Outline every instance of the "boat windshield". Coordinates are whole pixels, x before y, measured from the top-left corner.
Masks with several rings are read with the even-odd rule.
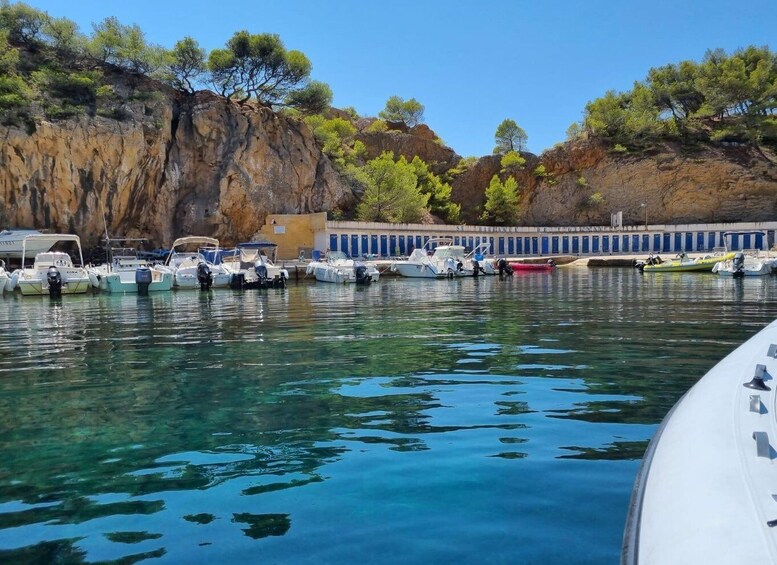
[[[348,256],[342,251],[329,251],[327,254],[327,260],[332,261],[344,260],[348,260]]]
[[[436,258],[444,259],[451,258],[459,259],[464,257],[464,248],[460,246],[443,246],[436,249],[434,254]]]

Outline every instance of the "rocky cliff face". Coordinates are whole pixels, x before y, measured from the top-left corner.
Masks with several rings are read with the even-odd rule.
[[[307,125],[260,107],[241,106],[204,91],[192,96],[169,92],[126,103],[122,107],[124,119],[85,116],[68,120],[38,122],[33,132],[15,126],[0,126],[0,227],[26,226],[80,234],[87,245],[95,245],[104,233],[103,215],[112,236],[147,237],[164,246],[181,235],[210,235],[230,244],[253,237],[271,213],[303,213],[354,208],[354,193],[321,151]],[[641,224],[647,211],[650,224],[774,220],[777,212],[777,156],[746,146],[713,146],[694,151],[667,144],[646,154],[614,153],[602,144],[593,141],[565,144],[538,157],[525,153],[526,164],[518,171],[504,172],[497,156],[485,156],[454,178],[452,199],[462,205],[463,221],[476,222],[481,212],[486,188],[492,176],[513,174],[521,188],[521,225],[608,225],[611,212],[624,211],[624,223]],[[391,131],[359,134],[371,159],[386,150],[411,158],[417,154],[439,174],[447,173],[462,160],[452,149],[443,146],[428,127],[404,128],[394,123]],[[536,171],[539,164],[545,168],[544,176]]]
[[[450,148],[441,143],[434,132],[428,126],[421,124],[409,128],[403,124],[390,122],[388,131],[371,133],[362,130],[357,134],[356,139],[362,141],[367,149],[367,159],[373,159],[388,151],[393,152],[396,157],[403,156],[410,160],[417,156],[429,165],[431,171],[435,174],[440,175],[452,168],[462,159]]]
[[[16,127],[0,127],[0,203],[0,226],[24,226],[79,233],[88,245],[96,243],[104,232],[103,210],[111,235],[150,237],[160,245],[182,235],[211,235],[232,243],[250,238],[263,224],[267,213],[300,213],[324,211],[349,202],[353,197],[318,147],[308,127],[262,108],[240,106],[204,91],[190,97],[174,93],[125,106],[126,118],[120,121],[99,116],[38,123],[33,133]]]
[[[485,189],[494,173],[504,180],[509,173],[517,179],[520,188],[521,225],[609,225],[611,212],[622,211],[624,223],[644,224],[646,210],[650,224],[752,221],[774,220],[777,215],[777,157],[767,151],[745,146],[709,146],[692,150],[668,143],[646,154],[613,153],[599,142],[579,142],[563,145],[538,157],[525,153],[526,165],[512,173],[502,172],[498,157],[484,157],[453,181],[453,198],[461,204],[465,220],[474,221],[482,208]],[[545,167],[544,175],[535,171],[539,164]]]

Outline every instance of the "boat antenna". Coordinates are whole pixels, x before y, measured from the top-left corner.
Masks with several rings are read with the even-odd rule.
[[[109,255],[110,251],[109,235],[108,230],[104,205],[101,199],[100,201],[104,225],[105,234],[106,256],[106,264],[110,265],[110,259]]]

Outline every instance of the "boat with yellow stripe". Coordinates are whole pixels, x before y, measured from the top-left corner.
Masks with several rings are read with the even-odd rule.
[[[687,272],[700,271],[711,272],[713,267],[719,262],[734,258],[735,253],[731,252],[723,254],[711,254],[696,258],[691,258],[684,252],[679,254],[675,259],[669,261],[655,262],[651,264],[645,264],[643,268],[643,272]]]

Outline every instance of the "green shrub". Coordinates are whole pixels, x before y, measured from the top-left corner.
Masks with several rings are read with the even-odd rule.
[[[500,162],[503,171],[517,170],[522,168],[526,164],[526,159],[521,156],[517,151],[508,151],[502,158]]]
[[[620,144],[615,144],[613,148],[612,149],[613,152],[618,153],[624,154],[628,152],[628,149],[624,146]]]
[[[587,181],[584,176],[580,175],[576,180],[576,184],[581,187],[583,187],[587,186]]]
[[[546,168],[545,168],[543,164],[539,164],[534,170],[533,172],[535,176],[542,178],[546,176],[547,176]]]
[[[380,133],[388,131],[388,126],[385,121],[380,119],[376,119],[364,130],[368,133]]]

